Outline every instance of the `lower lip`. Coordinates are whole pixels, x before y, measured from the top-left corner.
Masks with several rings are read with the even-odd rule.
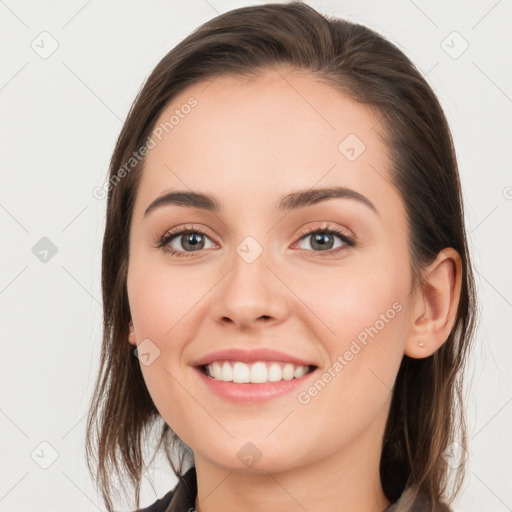
[[[223,397],[233,401],[246,403],[249,402],[259,402],[269,400],[291,392],[304,385],[306,380],[310,378],[317,370],[310,372],[299,378],[294,378],[290,380],[281,380],[276,382],[254,383],[239,383],[222,381],[214,379],[205,375],[200,368],[196,367],[194,369],[199,375],[202,380],[208,387],[213,392]]]

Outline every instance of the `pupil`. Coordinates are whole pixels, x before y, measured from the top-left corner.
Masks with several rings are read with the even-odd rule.
[[[324,249],[328,249],[331,248],[332,244],[332,238],[330,234],[326,233],[319,233],[315,235],[314,236],[314,240],[312,245],[314,248],[316,244],[317,246],[316,248]],[[329,245],[329,242],[325,243],[321,243],[326,241],[324,237],[326,237],[331,238],[330,243]]]
[[[182,245],[184,249],[190,248],[194,249],[199,247],[197,246],[201,244],[201,242],[205,242],[202,239],[202,235],[200,235],[196,233],[190,233],[189,235],[185,237],[184,243],[182,243]]]

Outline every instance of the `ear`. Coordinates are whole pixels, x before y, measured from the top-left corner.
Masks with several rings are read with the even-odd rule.
[[[412,309],[411,323],[404,353],[411,358],[423,358],[431,355],[445,343],[453,327],[459,303],[462,278],[462,269],[460,256],[454,248],[445,248],[439,252],[434,262],[426,268],[423,279],[423,287],[419,286],[416,291]]]
[[[136,340],[134,328],[133,323],[134,322],[130,321],[129,326],[129,331],[128,340],[130,344],[136,345]]]

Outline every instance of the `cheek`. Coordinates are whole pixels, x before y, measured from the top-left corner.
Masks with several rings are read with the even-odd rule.
[[[141,371],[147,388],[158,411],[165,420],[180,437],[188,440],[187,431],[190,420],[187,409],[190,405],[190,396],[184,390],[187,386],[183,376],[182,359],[183,351],[187,341],[194,337],[194,333],[190,332],[191,326],[198,322],[190,322],[198,308],[198,302],[205,292],[189,280],[183,272],[171,271],[162,266],[147,262],[138,266],[134,257],[133,264],[128,273],[127,288],[132,318],[136,327],[139,352],[143,346],[149,347],[152,359],[149,365],[141,359]]]
[[[367,405],[375,398],[377,407],[390,393],[403,355],[407,329],[407,319],[409,276],[397,265],[389,265],[382,259],[370,265],[340,269],[326,277],[320,274],[308,283],[314,282],[315,286],[297,285],[302,298],[316,314],[310,324],[310,329],[314,330],[328,361],[327,371],[335,378],[325,377],[334,384],[327,385],[332,396],[325,399],[345,404],[357,410],[362,403]]]
[[[375,273],[347,273],[337,285],[334,278],[320,282],[305,300],[311,299],[315,304],[314,309],[329,328],[319,322],[315,334],[327,352],[328,360],[327,367],[322,368],[317,381],[309,389],[302,389],[298,398],[308,416],[312,429],[320,428],[337,439],[348,420],[355,428],[346,430],[347,437],[366,428],[373,420],[378,411],[389,404],[394,383],[403,355],[407,322],[407,275],[391,273],[384,275],[375,269]],[[331,407],[337,414],[324,414]]]
[[[141,369],[150,392],[158,408],[159,395],[164,400],[180,401],[175,399],[179,394],[169,393],[170,388],[180,389],[174,377],[181,383],[183,377],[184,359],[187,347],[197,336],[197,332],[208,313],[208,293],[219,278],[206,268],[201,271],[164,265],[161,259],[155,258],[138,259],[134,257],[130,263],[127,279],[127,288],[131,314],[136,330],[137,344],[149,339],[158,356],[150,366],[141,365]]]
[[[319,326],[315,330],[321,329],[321,340],[331,334],[331,338],[337,341],[333,344],[343,348],[346,341],[359,337],[363,341],[369,330],[374,333],[373,325],[381,334],[401,327],[404,319],[400,312],[404,309],[408,291],[408,275],[400,270],[386,270],[374,264],[371,271],[365,266],[359,267],[341,268],[327,274],[320,272],[316,275],[310,273],[306,279],[302,276],[295,276],[293,288],[296,293],[315,315]]]
[[[189,314],[197,307],[208,288],[207,283],[199,276],[194,276],[193,280],[190,279],[190,273],[185,270],[173,269],[147,259],[147,263],[138,265],[135,260],[128,274],[127,287],[132,318],[137,328],[137,334],[139,339],[146,338],[155,339],[155,343],[162,343],[164,339],[175,337],[175,332],[187,324]]]

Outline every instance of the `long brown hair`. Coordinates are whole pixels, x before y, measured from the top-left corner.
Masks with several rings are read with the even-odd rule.
[[[381,116],[382,130],[392,160],[391,177],[406,206],[411,263],[415,284],[421,286],[421,271],[444,247],[453,247],[460,254],[462,265],[462,289],[454,326],[446,342],[430,358],[414,359],[404,356],[395,383],[390,411],[384,435],[380,469],[383,489],[390,502],[396,501],[406,484],[413,484],[432,501],[432,511],[440,501],[447,499],[451,502],[460,489],[464,476],[464,463],[453,469],[454,480],[451,485],[444,452],[456,440],[466,450],[466,429],[463,406],[463,373],[476,321],[476,301],[473,275],[467,246],[461,189],[452,137],[442,109],[433,91],[413,64],[395,45],[365,26],[321,14],[302,2],[289,2],[239,8],[220,15],[201,26],[165,55],[150,75],[134,102],[117,141],[110,164],[102,259],[103,341],[99,373],[87,423],[86,453],[88,467],[110,512],[114,493],[113,476],[128,477],[134,488],[138,507],[142,472],[146,467],[141,447],[151,430],[157,427],[160,436],[154,454],[163,446],[171,467],[177,476],[183,475],[183,464],[191,452],[163,421],[148,392],[132,345],[127,342],[130,313],[126,287],[131,216],[144,159],[127,169],[126,163],[148,140],[162,111],[176,95],[192,84],[222,76],[255,76],[282,65],[307,71],[353,100],[372,108]]]

